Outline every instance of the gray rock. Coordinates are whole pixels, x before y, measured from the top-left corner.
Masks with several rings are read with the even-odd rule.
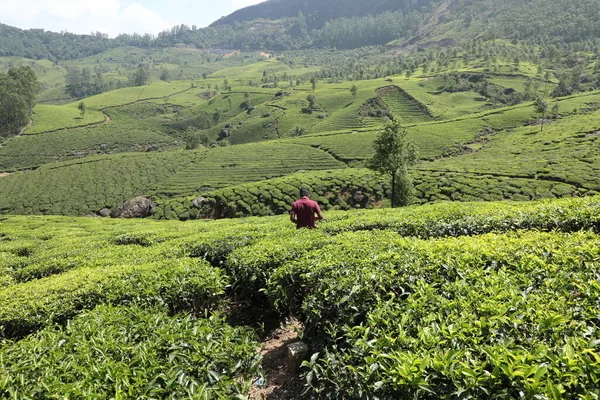
[[[111,214],[111,210],[107,208],[102,208],[104,209],[99,210],[97,214],[102,217],[109,217]]]
[[[304,342],[300,341],[287,345],[288,362],[289,370],[294,373],[298,371],[303,361],[308,359],[308,354],[309,348]]]
[[[153,205],[151,199],[146,197],[139,196],[127,201],[121,208],[118,216],[122,218],[143,218],[147,217],[151,215],[153,210]]]
[[[198,197],[192,200],[192,204],[195,208],[200,209],[202,208],[205,203],[206,205],[207,199],[203,197]]]

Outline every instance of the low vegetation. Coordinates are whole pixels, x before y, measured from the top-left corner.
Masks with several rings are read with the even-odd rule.
[[[310,343],[313,356],[302,369],[308,385],[323,397],[395,397],[454,398],[458,391],[477,398],[490,395],[516,397],[522,392],[530,396],[594,398],[600,370],[595,321],[599,288],[594,277],[600,225],[598,197],[526,203],[450,203],[399,209],[329,212],[317,231],[296,231],[285,217],[197,222],[100,220],[95,218],[38,217],[9,217],[2,220],[0,254],[3,260],[1,297],[6,312],[0,313],[3,341],[0,351],[4,375],[0,384],[0,393],[9,398],[17,393],[116,396],[134,398],[146,393],[227,397],[246,394],[253,380],[260,375],[255,338],[248,328],[232,328],[218,313],[227,311],[231,293],[242,296],[256,310],[296,315],[304,324],[303,338]],[[39,347],[46,350],[34,360],[32,356]]]

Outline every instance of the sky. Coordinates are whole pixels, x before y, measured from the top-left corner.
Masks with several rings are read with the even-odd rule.
[[[149,33],[154,34],[180,24],[191,26],[204,27],[223,16],[227,15],[238,9],[265,1],[263,0],[0,0],[0,23],[24,29],[43,29],[56,32],[67,31],[72,33],[85,34],[99,31],[113,37],[121,33]]]

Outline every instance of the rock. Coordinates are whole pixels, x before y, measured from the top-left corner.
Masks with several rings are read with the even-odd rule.
[[[254,107],[251,107],[247,109],[247,113],[250,114],[254,111]]]
[[[263,118],[267,118],[271,116],[271,114],[272,113],[268,112],[264,114],[263,113]]]
[[[153,210],[153,205],[151,199],[146,197],[139,196],[125,202],[119,211],[118,216],[121,218],[143,218],[147,217],[151,215]]]
[[[298,371],[299,368],[304,360],[308,359],[308,346],[304,342],[300,341],[287,345],[288,362],[289,370],[294,373]]]
[[[147,146],[145,150],[146,152],[150,152],[157,151],[159,150],[159,146],[156,144],[152,144],[148,146]]]
[[[207,203],[207,199],[203,197],[198,197],[192,200],[192,204],[195,208],[200,209]]]
[[[107,145],[105,144],[101,144],[100,147],[101,150],[105,150],[107,149]]]
[[[275,96],[276,97],[281,97],[285,94],[284,93],[283,91],[280,91],[276,93]]]
[[[368,197],[364,195],[362,191],[359,190],[354,194],[353,199],[355,202],[356,203],[362,204],[363,202],[363,201]]]
[[[103,208],[97,212],[98,215],[102,217],[109,217],[111,214],[111,210],[107,208]]]
[[[329,116],[326,114],[321,114],[317,116],[317,118],[321,119],[325,119]]]
[[[224,128],[229,129],[231,129],[233,127],[231,123],[227,123],[224,127]]]
[[[221,140],[229,138],[231,136],[231,132],[227,129],[223,128],[219,133],[219,139],[221,139]]]
[[[244,123],[244,121],[239,121],[238,124],[240,126],[242,126]]]

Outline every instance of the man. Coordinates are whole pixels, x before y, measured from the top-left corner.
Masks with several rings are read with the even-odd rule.
[[[320,221],[324,218],[318,203],[310,199],[310,193],[308,189],[302,188],[300,191],[300,199],[294,202],[290,214],[290,220],[297,225],[297,229],[303,228],[316,229],[316,220]]]

